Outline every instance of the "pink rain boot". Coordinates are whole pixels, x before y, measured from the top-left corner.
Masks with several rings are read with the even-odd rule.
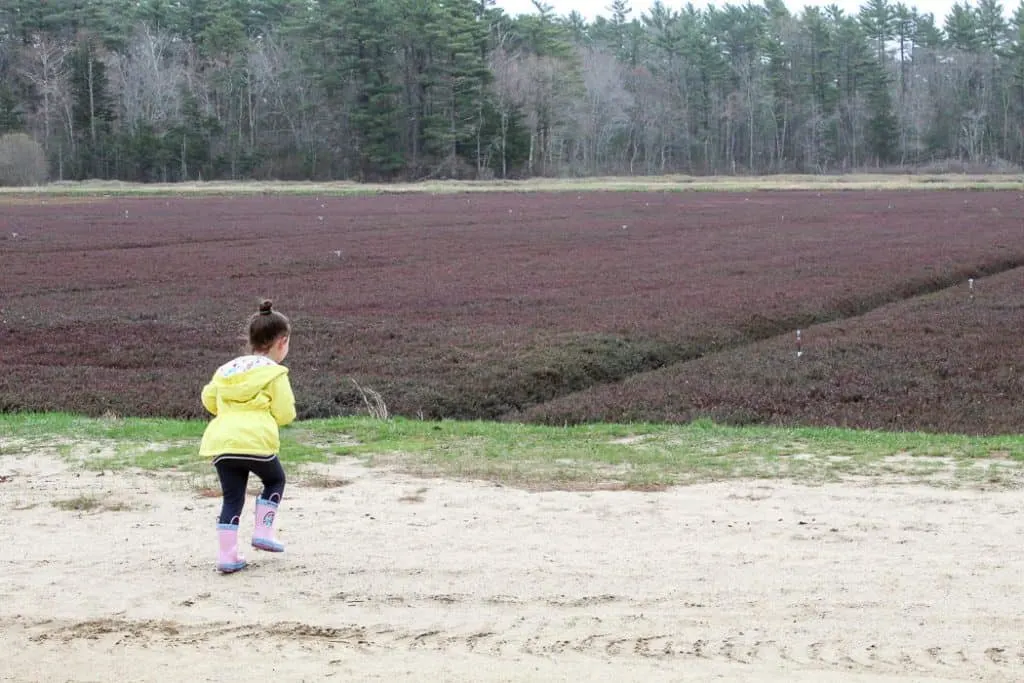
[[[255,520],[255,526],[252,539],[252,546],[258,549],[271,552],[283,552],[285,547],[274,538],[274,527],[279,503],[259,497],[256,499]]]
[[[218,524],[219,550],[217,569],[223,573],[232,573],[244,568],[247,564],[243,557],[238,554],[238,536],[239,526],[237,522],[233,524]]]

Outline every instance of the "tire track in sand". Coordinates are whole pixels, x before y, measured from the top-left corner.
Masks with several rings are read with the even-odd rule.
[[[976,644],[949,643],[907,648],[894,644],[856,642],[839,638],[811,641],[767,639],[743,632],[694,635],[694,628],[681,633],[645,633],[641,630],[613,629],[596,617],[585,621],[517,618],[464,629],[420,629],[399,627],[391,624],[331,626],[289,621],[254,624],[223,621],[184,623],[171,620],[135,620],[119,618],[32,621],[17,616],[7,624],[20,627],[31,643],[63,646],[79,640],[97,641],[95,647],[211,646],[227,640],[256,639],[309,649],[346,648],[368,651],[429,650],[437,652],[462,651],[498,658],[508,656],[586,656],[616,660],[636,658],[670,661],[707,660],[740,664],[883,674],[923,674],[954,676],[982,676],[989,680],[1024,680],[1024,646],[1019,643]]]

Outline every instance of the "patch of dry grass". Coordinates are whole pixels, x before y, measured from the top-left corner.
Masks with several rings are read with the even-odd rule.
[[[352,182],[201,182],[157,184],[136,184],[111,181],[64,182],[35,187],[0,188],[0,201],[6,203],[39,197],[62,197],[72,199],[111,196],[213,196],[240,195],[332,195],[425,193],[434,194],[477,192],[570,192],[593,191],[743,191],[766,190],[885,190],[930,189],[1024,189],[1024,174],[987,174],[983,175],[951,174],[849,174],[839,175],[705,176],[670,175],[660,176],[575,178],[571,179],[538,178],[518,181],[431,181],[418,183],[364,184]]]
[[[398,499],[399,502],[410,503],[417,503],[424,502],[425,499],[423,495],[429,490],[425,487],[420,487],[415,492],[404,495]]]
[[[92,512],[107,511],[112,512],[127,511],[132,509],[130,505],[121,501],[114,501],[107,499],[102,499],[94,495],[80,494],[80,495],[70,498],[53,501],[52,505],[60,510],[72,512]]]
[[[301,476],[299,480],[301,485],[312,488],[329,489],[341,488],[352,484],[352,480],[320,473],[312,473]]]

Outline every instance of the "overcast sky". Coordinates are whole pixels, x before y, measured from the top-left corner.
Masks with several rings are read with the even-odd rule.
[[[606,7],[611,4],[611,0],[546,0],[546,4],[553,6],[555,15],[567,15],[574,9],[592,22],[598,15],[610,18],[611,13]],[[954,0],[904,0],[905,4],[915,7],[922,13],[933,13],[936,19],[936,23],[940,28]],[[857,13],[863,2],[858,0],[785,0],[791,12],[798,13],[809,5],[826,6],[834,2],[849,13]],[[534,13],[535,9],[530,0],[497,0],[496,4],[508,14]],[[633,11],[631,18],[638,18],[653,4],[653,0],[632,0],[631,4]],[[678,9],[686,5],[686,0],[663,0],[663,4],[670,9]],[[1004,0],[1003,4],[1008,16],[1017,6],[1018,0]],[[701,0],[693,0],[694,6],[701,7],[707,4]],[[742,5],[746,4],[746,0],[732,0],[732,4]],[[715,4],[720,7],[727,4],[727,0],[718,0]],[[972,1],[968,3],[973,6],[977,3]]]

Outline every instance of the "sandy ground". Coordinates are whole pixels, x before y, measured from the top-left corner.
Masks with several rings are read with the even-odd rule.
[[[245,552],[251,568],[230,577],[214,572],[216,498],[201,498],[186,477],[169,473],[75,471],[62,461],[38,455],[0,457],[0,535],[5,543],[0,561],[0,679],[16,681],[232,681],[244,679],[288,681],[875,681],[1024,680],[1024,607],[1021,492],[954,491],[898,484],[807,487],[779,481],[718,483],[657,492],[528,492],[486,484],[415,479],[346,462],[332,466],[331,475],[352,481],[337,489],[291,484],[279,517],[285,554]],[[116,510],[62,511],[50,502],[95,494]]]

